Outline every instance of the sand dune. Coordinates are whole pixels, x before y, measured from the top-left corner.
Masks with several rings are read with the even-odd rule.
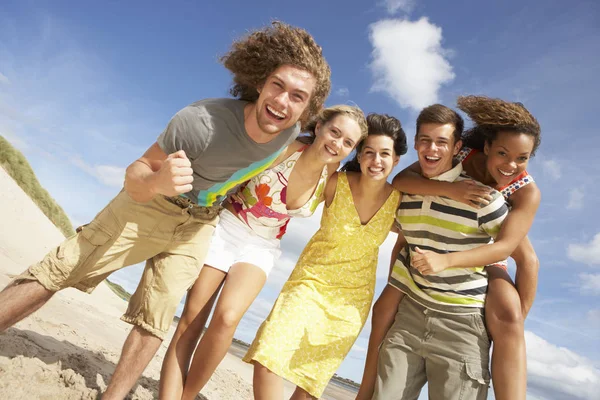
[[[117,362],[122,345],[131,326],[119,320],[126,307],[126,303],[114,294],[104,282],[90,296],[70,288],[59,292],[40,310],[0,335],[0,399],[94,399],[104,391]],[[63,236],[7,174],[0,167],[0,222],[0,289],[10,282],[11,277],[23,271],[28,265],[41,259],[45,253],[63,240]],[[198,398],[211,400],[226,399],[252,399],[252,368],[240,360],[236,355],[228,354]],[[170,337],[163,344],[128,398],[133,399],[157,399],[160,368]],[[352,393],[331,385],[324,398],[337,399],[353,399]],[[286,396],[291,395],[294,387],[286,383]]]

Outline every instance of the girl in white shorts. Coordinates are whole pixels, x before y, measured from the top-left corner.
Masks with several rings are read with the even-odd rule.
[[[193,399],[208,381],[230,346],[237,325],[266,282],[267,277],[280,255],[280,241],[291,217],[310,217],[320,202],[328,177],[336,170],[340,163],[367,134],[367,125],[363,112],[357,107],[341,105],[324,109],[307,128],[311,136],[303,136],[289,146],[268,169],[244,184],[224,207],[214,234],[205,263],[196,282],[188,294],[184,310],[176,331],[164,359],[161,373],[159,399]],[[200,340],[202,332],[221,286],[222,290],[209,326]]]

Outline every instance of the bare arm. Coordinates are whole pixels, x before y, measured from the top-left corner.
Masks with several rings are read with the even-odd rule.
[[[388,278],[389,279],[392,273],[394,265],[399,254],[401,250],[405,247],[407,243],[405,238],[401,230],[394,224],[392,230],[393,231],[399,233],[395,244],[392,250],[389,269]]]
[[[453,253],[449,255],[450,260],[449,264],[454,267],[467,266],[487,265],[507,259],[515,250],[525,237],[532,224],[540,202],[541,197],[540,192],[533,183],[517,191],[513,196],[520,196],[517,198],[513,198],[513,207],[502,224],[500,231],[492,244],[461,252]]]
[[[324,190],[325,203],[325,207],[329,207],[332,202],[334,198],[337,184],[338,177],[338,173],[336,172],[329,178],[326,184],[325,191]]]
[[[398,190],[405,193],[436,196],[444,196],[452,199],[472,206],[481,204],[486,205],[493,198],[489,195],[490,189],[485,186],[478,185],[475,181],[465,180],[458,182],[448,182],[429,179],[422,176],[419,163],[415,162],[410,166],[398,173],[393,180],[393,186]]]
[[[191,165],[183,150],[167,155],[160,147],[158,143],[154,143],[142,156],[127,167],[124,186],[125,190],[133,200],[141,202],[146,202],[151,200],[158,194],[169,196],[174,196],[192,191],[193,172]]]
[[[469,267],[492,264],[504,260],[510,256],[525,237],[533,222],[541,197],[539,190],[533,183],[516,192],[519,196],[513,199],[513,207],[505,219],[493,244],[485,245],[469,250],[447,254],[437,254],[432,252],[417,250],[418,254],[414,254],[412,261],[414,267],[424,274],[436,273],[447,268],[460,267]]]
[[[516,285],[521,301],[522,312],[525,319],[534,301],[537,289],[539,266],[539,261],[534,249],[528,237],[525,237],[511,256],[515,261],[517,266],[516,275]]]
[[[340,162],[335,162],[337,163],[333,163],[327,164],[327,171],[328,177],[330,177],[338,170],[340,166]]]

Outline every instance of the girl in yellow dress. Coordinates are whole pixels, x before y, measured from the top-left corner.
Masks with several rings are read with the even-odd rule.
[[[254,399],[281,399],[283,395],[282,377],[298,385],[291,399],[307,399],[320,397],[327,384],[353,345],[364,325],[370,309],[374,293],[379,247],[387,236],[392,226],[400,195],[386,180],[402,154],[407,153],[406,138],[398,119],[385,115],[370,114],[367,118],[369,136],[357,146],[357,157],[345,165],[342,172],[335,173],[327,183],[325,190],[325,205],[320,228],[304,249],[293,272],[283,288],[270,314],[260,328],[243,361],[254,363]]]

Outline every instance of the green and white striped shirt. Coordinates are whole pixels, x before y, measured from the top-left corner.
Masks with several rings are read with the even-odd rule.
[[[467,250],[491,243],[500,230],[501,224],[509,211],[504,198],[498,191],[492,190],[493,200],[485,207],[477,208],[440,196],[428,196],[404,194],[395,218],[408,243],[411,255],[416,247],[441,254]],[[466,314],[479,313],[484,305],[488,282],[484,266],[469,268],[449,268],[437,274],[423,276],[411,264],[404,249],[396,260],[389,283],[403,292],[417,302],[430,309],[453,314]],[[472,179],[463,173],[460,162],[456,167],[433,179],[451,182]]]

